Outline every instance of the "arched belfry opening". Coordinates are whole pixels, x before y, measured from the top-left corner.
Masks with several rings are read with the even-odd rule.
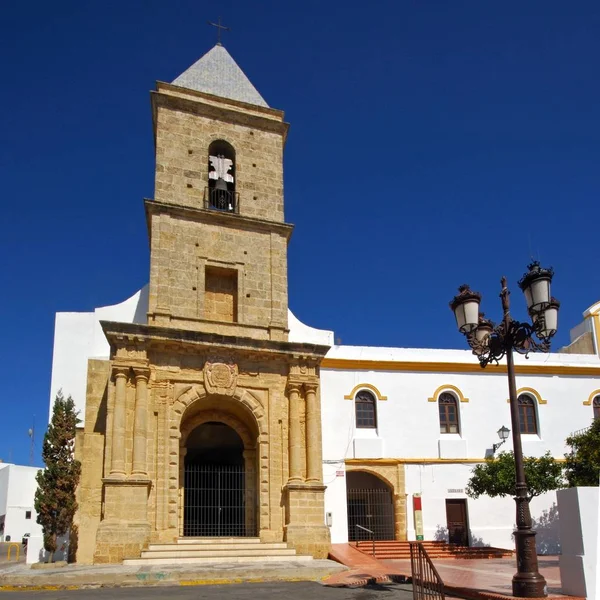
[[[246,414],[232,403],[222,399],[223,406],[218,409],[216,398],[206,400],[184,419],[180,444],[180,535],[187,537],[252,537],[257,535],[257,482],[256,453],[257,431]]]
[[[210,144],[208,152],[208,181],[207,196],[205,200],[205,208],[230,212],[238,212],[238,196],[236,193],[236,163],[235,150],[232,145],[223,140],[215,140]]]
[[[349,541],[373,540],[395,540],[394,530],[395,526],[394,506],[392,489],[381,479],[371,473],[363,471],[349,471],[347,475],[346,483],[347,491],[347,502],[348,536]]]

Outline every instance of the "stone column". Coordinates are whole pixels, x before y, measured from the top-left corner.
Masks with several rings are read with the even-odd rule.
[[[301,452],[302,446],[300,420],[300,393],[301,385],[293,383],[288,385],[289,403],[289,430],[288,434],[289,452],[289,481],[302,481],[301,466]]]
[[[130,367],[125,367],[120,366],[112,368],[115,379],[115,399],[113,412],[111,464],[110,477],[125,478],[125,458],[126,454],[125,443],[126,407],[126,388]]]
[[[306,451],[307,481],[312,482],[322,482],[322,455],[320,429],[320,414],[317,396],[317,389],[318,387],[316,383],[305,383],[306,397]]]
[[[134,419],[133,456],[133,463],[132,474],[138,476],[147,477],[147,440],[148,418],[148,397],[147,387],[149,375],[149,368],[134,367],[136,390],[135,408]]]

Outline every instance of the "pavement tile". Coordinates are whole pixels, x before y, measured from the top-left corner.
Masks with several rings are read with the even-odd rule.
[[[514,557],[498,559],[465,559],[453,558],[432,560],[444,583],[448,597],[454,596],[485,600],[501,600],[508,597],[512,598],[512,577],[516,570],[516,561]],[[325,581],[325,585],[353,587],[374,580],[400,580],[411,577],[410,560],[380,560],[359,551],[348,544],[334,544],[330,553],[331,558],[349,567],[348,571],[338,573],[333,575]],[[549,598],[564,600],[574,598],[561,593],[558,556],[538,556],[539,570],[547,581]]]

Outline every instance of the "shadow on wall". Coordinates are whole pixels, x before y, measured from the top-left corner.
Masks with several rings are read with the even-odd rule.
[[[449,538],[448,531],[447,527],[438,524],[436,530],[434,534],[434,541],[443,542],[448,542]]]
[[[434,534],[434,541],[438,541],[449,542],[449,535],[447,527],[438,524],[436,530]],[[490,544],[486,543],[483,538],[475,536],[471,530],[469,530],[469,541],[470,539],[469,547],[490,547]]]
[[[532,516],[532,527],[536,532],[536,545],[537,553],[543,555],[555,555],[561,553],[560,535],[558,505],[554,502],[548,510],[544,510],[537,518]]]

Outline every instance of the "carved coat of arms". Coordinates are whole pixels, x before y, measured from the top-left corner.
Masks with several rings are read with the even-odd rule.
[[[238,366],[231,360],[225,360],[219,357],[209,357],[205,363],[204,368],[204,380],[206,389],[208,393],[213,394],[233,395],[236,389],[238,373]]]

